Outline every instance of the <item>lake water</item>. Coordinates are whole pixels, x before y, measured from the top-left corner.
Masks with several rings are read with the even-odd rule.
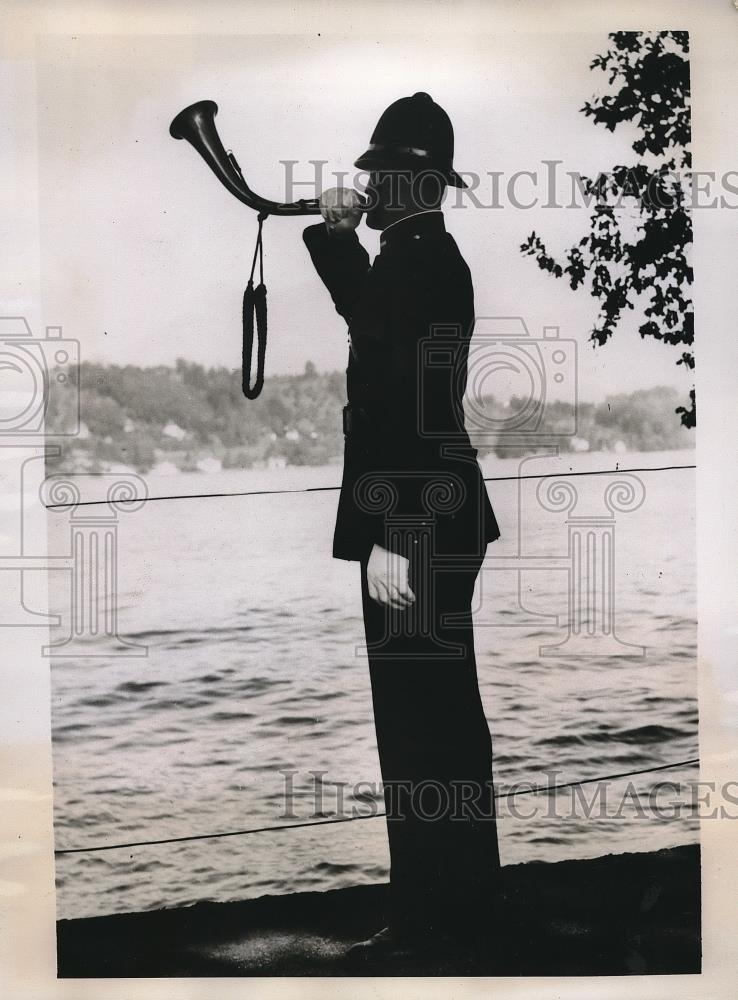
[[[91,655],[52,660],[56,847],[60,849],[229,831],[377,810],[381,796],[360,607],[358,566],[329,556],[337,492],[158,500],[118,517],[119,635],[148,648],[145,658],[116,657],[105,647],[89,646]],[[503,537],[490,546],[478,596],[476,646],[481,690],[492,734],[498,792],[518,782],[570,782],[685,760],[697,756],[694,470],[665,467],[695,463],[693,451],[621,455],[583,454],[521,460],[485,458],[484,475],[510,478],[487,484]],[[59,916],[68,917],[156,908],[385,880],[389,867],[383,818],[338,825],[57,857]],[[699,828],[692,809],[672,820],[644,813],[627,793],[629,780],[642,797],[659,781],[685,782],[697,778],[695,766],[611,781],[605,788],[608,807],[587,817],[566,792],[498,802],[502,864],[652,849],[697,841]],[[549,657],[539,650],[566,638],[568,580],[566,511],[544,509],[537,476],[617,467],[621,469],[644,468],[628,480],[644,493],[638,509],[616,513],[614,578],[616,647],[580,656],[570,646]],[[336,485],[341,471],[334,467],[148,477],[150,496]],[[576,515],[608,515],[604,490],[617,476],[570,476],[577,493]],[[69,516],[49,512],[50,537],[57,552],[69,543]],[[67,573],[54,573],[55,604],[66,611]],[[548,556],[550,568],[526,569],[525,557]],[[664,804],[685,796],[683,789],[663,792]]]

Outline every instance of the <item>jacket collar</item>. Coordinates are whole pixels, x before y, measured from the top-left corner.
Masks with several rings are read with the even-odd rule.
[[[439,210],[425,211],[402,219],[388,226],[382,233],[380,237],[380,248],[382,249],[412,240],[418,240],[431,236],[438,236],[446,233],[443,211]]]

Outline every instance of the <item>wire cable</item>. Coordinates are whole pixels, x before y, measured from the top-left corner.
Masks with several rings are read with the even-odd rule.
[[[337,491],[342,487],[337,486],[320,486],[296,488],[252,490],[246,491],[171,495],[135,498],[126,498],[125,503],[147,503],[164,500],[169,500],[240,497],[251,496],[266,496]],[[629,473],[696,469],[696,464],[686,464],[660,467],[635,467],[637,468],[574,471],[525,475],[483,477],[485,482],[500,482],[520,480],[570,477],[594,475],[615,475]],[[106,504],[108,500],[92,500],[77,502],[76,507]],[[70,503],[46,504],[45,509],[64,508],[70,507]]]
[[[63,855],[98,852],[121,849],[179,843],[209,839],[216,839],[262,833],[280,832],[293,829],[345,823],[382,817],[387,814],[383,811],[369,814],[332,819],[323,819],[209,834],[200,834],[171,838],[85,847],[59,849],[54,851],[54,855]],[[700,757],[687,760],[636,770],[553,785],[535,786],[495,794],[494,799],[509,798],[525,794],[551,793],[562,789],[589,784],[594,782],[615,779],[698,764]]]
[[[63,855],[98,852],[138,847],[153,846],[264,833],[351,822],[382,817],[387,814],[383,811],[370,814],[332,819],[324,819],[208,834],[198,834],[171,838],[55,850],[54,855]],[[536,786],[495,794],[494,799],[508,798],[524,794],[552,793],[570,787],[577,787],[599,781],[616,779],[682,767],[699,763],[699,757],[684,761],[564,783],[556,785]],[[594,475],[616,475],[622,473],[649,472],[696,469],[696,464],[643,467],[622,469],[574,471],[548,474],[484,477],[484,482],[495,482]],[[337,491],[341,486],[318,486],[291,489],[271,490],[257,490],[237,492],[172,495],[142,498],[135,502],[150,502],[161,500],[277,495]],[[76,506],[89,506],[107,503],[106,499],[98,501],[82,501]],[[67,504],[48,504],[47,509],[70,506]]]

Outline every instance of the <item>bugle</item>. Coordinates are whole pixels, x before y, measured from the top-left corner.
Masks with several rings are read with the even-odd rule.
[[[174,139],[186,139],[202,157],[223,185],[240,201],[263,215],[295,216],[321,214],[318,199],[303,199],[288,203],[281,203],[264,198],[252,191],[245,180],[240,167],[233,153],[225,149],[220,139],[215,123],[218,106],[214,101],[204,99],[185,108],[172,120],[169,131]]]

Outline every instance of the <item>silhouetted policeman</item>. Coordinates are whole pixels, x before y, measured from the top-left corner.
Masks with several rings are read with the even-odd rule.
[[[499,883],[499,860],[493,798],[491,741],[476,677],[471,611],[474,584],[488,543],[501,535],[463,419],[462,399],[466,384],[468,346],[475,318],[471,274],[444,222],[440,206],[447,185],[467,186],[453,168],[453,130],[447,114],[425,93],[394,102],[381,116],[368,149],[355,163],[369,172],[367,225],[382,232],[380,252],[372,264],[355,231],[363,212],[356,191],[332,188],[320,197],[324,222],[304,230],[304,240],[318,272],[350,329],[344,467],[333,545],[333,556],[361,563],[363,608],[378,749],[384,786],[391,862],[391,916],[389,926],[352,948],[352,956],[380,957],[437,943],[437,936],[477,925],[483,912],[492,908]]]

